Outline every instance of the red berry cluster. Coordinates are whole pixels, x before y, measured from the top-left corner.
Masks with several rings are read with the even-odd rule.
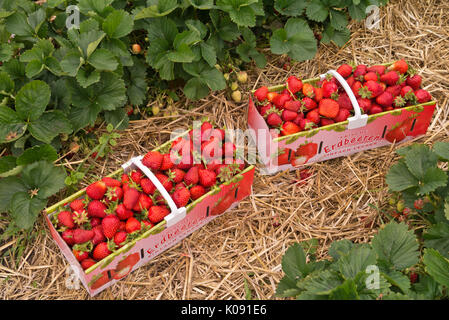
[[[86,188],[86,198],[72,201],[67,208],[57,214],[55,223],[61,232],[62,237],[71,248],[73,253],[80,263],[83,269],[87,269],[164,219],[170,212],[165,200],[150,179],[137,169],[121,176],[121,180],[108,177],[93,183]],[[214,129],[209,122],[204,122],[200,129],[191,130],[188,135],[175,140],[166,154],[158,151],[150,151],[141,159],[144,165],[150,168],[162,185],[169,193],[177,207],[183,207],[210,191],[212,187],[231,178],[245,168],[244,162],[235,158],[236,146],[231,142],[225,141],[225,131],[221,129]],[[202,151],[199,163],[194,162],[195,147]]]
[[[259,113],[264,117],[270,128],[279,129],[282,136],[288,135],[310,129],[344,121],[353,114],[354,110],[348,95],[335,77],[330,76],[314,84],[305,82],[294,76],[290,76],[287,80],[285,89],[281,92],[270,92],[266,86],[259,87],[254,93]],[[336,71],[345,79],[354,94],[363,113],[371,115],[382,112],[427,102],[431,100],[429,92],[421,88],[422,77],[411,71],[407,63],[402,59],[389,66],[377,65],[370,67],[363,65],[352,66],[344,63]]]

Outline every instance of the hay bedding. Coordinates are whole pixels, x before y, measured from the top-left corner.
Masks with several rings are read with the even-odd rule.
[[[384,175],[395,160],[395,145],[367,151],[350,156],[311,165],[309,169],[312,174],[305,184],[299,183],[299,171],[282,172],[272,176],[256,175],[253,194],[242,202],[240,206],[213,221],[126,278],[99,294],[95,299],[245,299],[245,280],[255,299],[273,299],[277,284],[283,276],[280,265],[283,252],[294,242],[315,238],[319,240],[318,255],[324,258],[331,241],[344,238],[357,242],[368,242],[383,220],[379,212],[387,201],[387,190]],[[379,63],[404,58],[424,77],[424,85],[439,102],[435,117],[426,136],[418,141],[427,143],[449,139],[448,83],[449,53],[449,3],[445,1],[393,1],[381,11],[380,29],[368,30],[360,23],[352,23],[352,40],[342,49],[329,45],[322,45],[314,60],[295,64],[289,72],[282,69],[284,57],[271,57],[265,70],[251,69],[247,91],[263,84],[281,83],[291,74],[307,77],[315,76],[348,61],[369,64]],[[192,120],[207,116],[218,125],[230,128],[247,128],[245,121],[246,105],[230,102],[224,93],[216,93],[196,103],[185,101],[178,102],[180,116],[151,118],[132,122],[109,157],[109,161],[98,162],[94,171],[100,176],[109,173],[131,157],[146,152],[167,139],[171,130],[190,125]],[[3,258],[0,267],[0,299],[89,299],[83,287],[76,291],[65,287],[67,263],[48,234],[41,233],[27,248],[16,267],[9,258]],[[78,159],[61,159],[59,163],[69,168],[76,167]],[[15,243],[14,239],[0,245],[1,253]],[[42,218],[36,228],[45,228]],[[187,111],[181,107],[194,106]]]

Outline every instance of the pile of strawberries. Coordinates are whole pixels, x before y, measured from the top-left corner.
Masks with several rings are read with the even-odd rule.
[[[314,85],[310,83],[303,83],[301,79],[294,76],[288,78],[285,89],[281,92],[270,92],[266,86],[262,86],[255,91],[254,95],[259,113],[264,117],[270,128],[280,130],[280,135],[284,136],[310,129],[344,121],[353,114],[353,107],[348,95],[335,77],[330,75],[326,79],[319,81]],[[381,65],[369,67],[362,65],[353,66],[346,64],[341,65],[336,71],[345,78],[356,98],[363,113],[371,115],[382,112],[427,102],[431,100],[429,92],[421,88],[422,78],[413,71],[404,60],[398,60],[388,67]]]
[[[73,201],[56,215],[54,222],[66,243],[71,247],[73,253],[85,270],[163,220],[170,212],[165,200],[150,179],[137,169],[122,175],[120,180],[107,177],[93,183],[86,188],[87,197]],[[201,128],[190,130],[189,134],[174,140],[167,152],[151,151],[142,158],[142,163],[152,171],[169,194],[178,208],[183,207],[207,193],[216,185],[228,180],[245,168],[245,162],[236,158],[236,146],[225,138],[225,130],[215,128],[208,122],[203,122]]]

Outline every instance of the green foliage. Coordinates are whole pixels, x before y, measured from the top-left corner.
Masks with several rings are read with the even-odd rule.
[[[280,297],[293,297],[297,299],[330,300],[417,299],[432,299],[445,297],[444,288],[448,286],[449,272],[449,261],[432,249],[426,250],[423,257],[425,272],[420,273],[418,282],[411,281],[408,276],[413,268],[418,268],[419,259],[418,242],[416,236],[402,223],[391,222],[378,232],[370,244],[356,244],[347,240],[333,241],[329,250],[330,259],[316,262],[313,252],[308,254],[303,250],[304,244],[296,243],[288,248],[282,260],[282,267],[285,275],[278,284],[276,295]]]

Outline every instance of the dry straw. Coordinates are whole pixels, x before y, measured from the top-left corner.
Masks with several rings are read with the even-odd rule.
[[[245,278],[255,299],[273,299],[277,284],[283,275],[280,264],[285,249],[293,243],[314,238],[319,240],[318,256],[325,257],[330,241],[344,238],[357,242],[368,242],[383,220],[378,211],[385,207],[387,196],[385,173],[396,158],[395,145],[311,165],[309,169],[312,174],[305,184],[297,183],[299,172],[282,172],[272,176],[256,176],[252,195],[241,203],[239,207],[218,218],[99,295],[94,299],[245,299]],[[307,78],[318,75],[345,62],[352,61],[369,65],[404,58],[424,77],[424,86],[439,102],[435,117],[426,136],[417,141],[427,143],[449,139],[448,82],[449,56],[449,3],[445,1],[404,1],[391,1],[388,6],[381,9],[380,29],[367,30],[363,23],[352,23],[352,40],[340,49],[332,45],[321,45],[315,59],[293,65],[290,71],[283,70],[284,57],[270,57],[267,67],[262,70],[254,68],[249,72],[250,81],[243,90],[247,92],[257,86],[281,83],[292,73]],[[198,102],[182,101],[176,103],[180,114],[176,117],[157,117],[132,122],[107,160],[96,162],[94,171],[100,176],[111,172],[133,156],[144,153],[166,140],[173,129],[185,127],[195,119],[206,115],[219,126],[245,129],[246,103],[235,104],[223,93],[215,93]],[[67,289],[65,284],[67,263],[48,234],[40,234],[25,250],[17,265],[9,258],[3,258],[0,267],[0,299],[90,299],[83,287],[78,290]],[[80,160],[73,157],[70,161],[64,158],[57,163],[73,169]],[[15,243],[13,239],[0,245],[1,254]],[[42,218],[35,229],[46,229]]]

